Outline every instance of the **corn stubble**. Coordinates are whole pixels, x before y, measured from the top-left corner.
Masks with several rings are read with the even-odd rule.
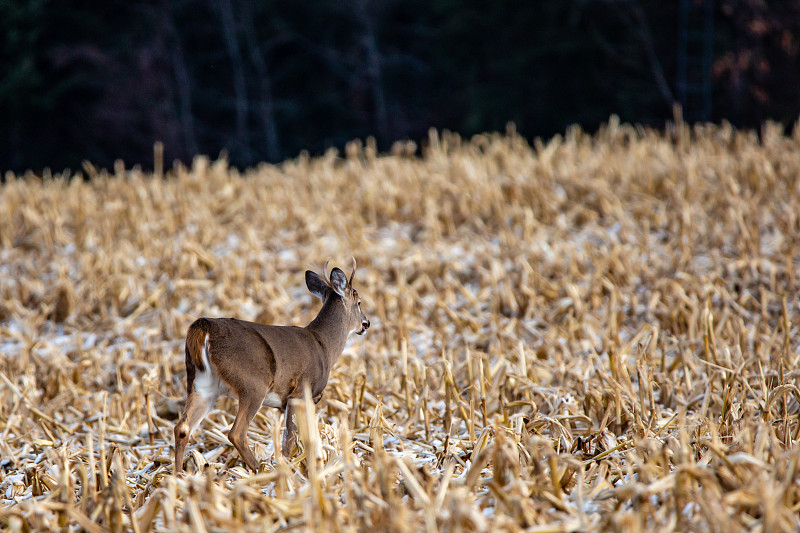
[[[477,136],[468,142],[433,132],[419,158],[411,145],[396,145],[391,155],[377,157],[373,146],[351,143],[342,158],[333,153],[240,172],[202,157],[162,179],[117,165],[112,175],[85,165],[85,179],[9,177],[0,197],[0,376],[0,527],[16,532],[67,527],[96,531],[512,531],[795,530],[800,527],[798,343],[798,237],[800,233],[800,138],[767,124],[759,136],[724,126],[691,129],[681,124],[656,132],[612,121],[593,137],[571,128],[565,136],[531,146],[514,134]],[[359,260],[359,287],[374,328],[346,348],[317,407],[307,399],[298,411],[302,453],[288,463],[272,445],[279,440],[280,414],[264,407],[249,430],[262,470],[248,474],[226,437],[235,412],[235,399],[222,399],[192,440],[184,478],[172,477],[171,429],[183,400],[183,334],[194,317],[224,315],[281,324],[306,324],[317,308],[303,286],[302,272],[332,256],[341,263],[353,253]]]

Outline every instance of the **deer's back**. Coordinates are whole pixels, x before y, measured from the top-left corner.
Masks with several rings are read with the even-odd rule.
[[[221,378],[235,391],[243,387],[266,385],[268,389],[285,388],[290,390],[276,392],[281,395],[290,393],[292,388],[305,379],[311,379],[328,369],[319,367],[322,361],[321,348],[312,334],[304,328],[292,326],[272,326],[230,318],[200,318],[191,325],[187,334],[187,345],[194,355],[192,345],[202,347],[208,334],[210,358]]]

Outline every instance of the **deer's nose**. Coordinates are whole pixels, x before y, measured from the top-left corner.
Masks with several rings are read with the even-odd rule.
[[[362,321],[362,327],[364,330],[369,329],[370,325],[370,323],[369,319],[364,319],[366,320]]]

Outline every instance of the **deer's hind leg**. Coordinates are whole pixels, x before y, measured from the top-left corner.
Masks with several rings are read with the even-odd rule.
[[[175,473],[180,473],[183,469],[183,460],[186,448],[190,435],[212,408],[215,402],[216,398],[205,397],[194,391],[189,394],[187,398],[184,412],[176,425],[174,429],[175,447]]]
[[[206,415],[211,411],[220,395],[228,390],[226,385],[221,381],[215,367],[211,365],[209,349],[209,336],[206,334],[200,357],[203,366],[196,366],[190,354],[190,348],[188,342],[186,350],[187,384],[188,392],[184,412],[174,428],[175,442],[175,473],[183,471],[183,459],[188,439]]]
[[[239,396],[239,405],[235,420],[231,429],[228,434],[228,438],[237,450],[246,466],[255,472],[258,468],[258,462],[253,452],[248,443],[247,431],[249,426],[262,404],[266,395],[266,390],[259,390],[243,394]]]

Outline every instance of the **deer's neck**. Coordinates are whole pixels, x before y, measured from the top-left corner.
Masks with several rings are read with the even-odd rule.
[[[331,366],[336,361],[341,354],[345,346],[348,335],[346,311],[343,301],[337,295],[332,295],[326,299],[321,310],[315,318],[308,324],[307,329],[317,334],[317,338],[321,344]]]

